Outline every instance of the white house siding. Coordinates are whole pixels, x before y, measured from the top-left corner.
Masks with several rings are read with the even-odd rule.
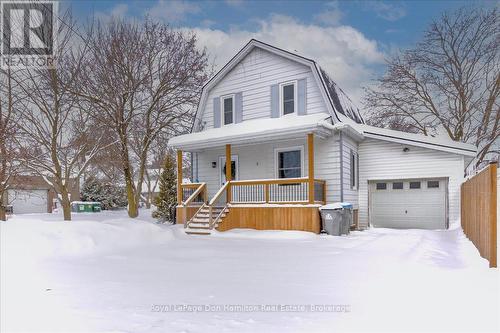
[[[321,139],[315,138],[315,178],[326,180],[326,202],[340,202],[340,160],[339,156],[340,146],[339,135],[335,134],[326,139]]]
[[[272,179],[277,178],[275,171],[275,149],[300,146],[303,148],[304,155],[303,172],[303,176],[308,176],[308,166],[307,161],[308,155],[306,138],[301,139],[290,140],[263,144],[243,146],[232,146],[232,155],[238,155],[239,165],[238,171],[240,180],[257,179]],[[198,180],[207,183],[210,198],[217,192],[220,187],[219,168],[218,163],[220,156],[225,156],[225,147],[219,147],[221,148],[206,150],[198,153]],[[212,169],[212,162],[217,162],[217,167]]]
[[[253,179],[272,179],[278,177],[275,173],[275,149],[299,146],[303,147],[304,154],[303,173],[304,177],[308,175],[308,156],[306,139],[290,140],[265,144],[244,146],[240,147],[232,147],[232,155],[238,155],[239,163],[239,176],[240,180]],[[324,139],[315,138],[315,178],[326,180],[327,196],[327,202],[336,202],[340,201],[340,182],[339,135],[336,134]],[[212,162],[216,161],[218,164],[219,156],[225,156],[225,148],[221,147],[222,148],[207,150],[198,153],[198,177],[199,181],[206,182],[209,190],[209,195],[212,196],[216,193],[219,187],[219,168],[212,168]],[[357,198],[351,195],[348,200],[357,206]],[[347,173],[344,178],[348,180],[349,174]]]
[[[351,151],[357,154],[358,150],[358,146],[357,142],[350,137],[343,133],[342,138],[343,147],[342,151],[343,159],[342,165],[343,173],[343,198],[341,198],[342,201],[351,203],[356,210],[358,207],[358,200],[359,196],[357,188],[351,188]]]
[[[424,148],[372,139],[367,139],[359,144],[360,176],[359,203],[359,223],[361,228],[368,227],[368,182],[372,180],[422,178],[449,178],[448,188],[449,194],[449,218],[450,224],[458,222],[460,217],[460,185],[463,180],[464,160],[463,156]],[[404,147],[411,149],[407,152],[403,152]]]
[[[318,113],[323,112],[328,113],[327,109],[313,75],[309,67],[259,48],[255,48],[230,71],[208,94],[202,118],[202,122],[205,129],[213,128],[213,98],[235,93],[242,92],[243,114],[243,121],[253,119],[270,117],[271,111],[271,104],[270,89],[271,85],[293,80],[307,78],[307,89],[306,110],[307,114]]]

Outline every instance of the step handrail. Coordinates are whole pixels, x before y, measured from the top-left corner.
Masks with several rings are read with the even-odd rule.
[[[224,191],[228,190],[227,189],[230,185],[231,181],[228,181],[223,185],[210,201],[208,205],[209,209],[209,225],[211,229],[214,224],[213,213],[213,206],[217,201]],[[225,208],[224,206],[223,212],[227,206],[227,202],[231,201],[230,200],[230,198],[227,198]],[[216,219],[215,221],[217,221],[217,220],[221,214],[219,214]]]
[[[209,206],[211,206],[215,204],[215,203],[219,198],[222,194],[227,188],[231,182],[231,181],[227,182],[219,189],[219,190],[210,201],[209,204]],[[229,202],[229,197],[228,200]]]
[[[205,205],[207,204],[203,203],[192,217],[184,224],[184,228],[188,228],[190,224],[194,218],[195,217],[196,217],[203,208],[207,206]]]
[[[201,192],[203,190],[206,188],[206,183],[204,182],[200,184],[200,185],[191,195],[186,201],[182,203],[185,207],[186,206],[192,202]]]
[[[210,218],[209,221],[209,228],[212,229],[213,229],[215,225],[220,219],[223,213],[225,213],[226,210],[228,206],[227,202],[215,219]],[[212,213],[212,206],[210,206],[209,211],[211,215]]]

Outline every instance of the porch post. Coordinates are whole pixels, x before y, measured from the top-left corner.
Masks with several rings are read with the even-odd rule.
[[[182,172],[182,152],[181,150],[177,150],[177,201],[178,205],[182,205],[182,188],[181,186],[183,177]]]
[[[230,182],[232,180],[231,177],[232,173],[231,166],[232,166],[231,159],[231,146],[230,144],[226,144],[226,182]],[[228,185],[227,190],[227,199],[226,197],[227,202],[230,202],[231,198],[231,187],[232,186]]]
[[[314,134],[310,132],[307,136],[308,148],[308,182],[309,196],[308,194],[310,204],[314,204],[315,200],[314,195]]]

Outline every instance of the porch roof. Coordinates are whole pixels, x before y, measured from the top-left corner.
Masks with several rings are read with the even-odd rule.
[[[326,126],[331,125],[330,115],[322,113],[321,114],[301,115],[302,116],[293,115],[277,118],[265,118],[245,121],[241,123],[228,125],[199,132],[178,136],[169,140],[169,145],[176,149],[191,151],[200,150],[230,144],[236,145],[243,144],[267,142],[271,140],[296,138],[304,135],[308,133],[313,133],[321,137],[326,137],[331,134],[331,130]]]

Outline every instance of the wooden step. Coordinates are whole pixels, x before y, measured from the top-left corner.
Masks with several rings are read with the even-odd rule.
[[[199,213],[194,216],[202,218],[206,218],[208,219],[210,215],[209,213]],[[216,217],[220,215],[218,214],[212,214],[213,218],[218,218]],[[226,215],[227,214],[223,213],[222,212],[221,217],[225,217]]]
[[[187,229],[185,230],[186,234],[195,235],[210,235],[211,233],[211,231],[209,230],[195,230]]]
[[[220,218],[218,222],[214,224],[212,228],[210,226],[210,208],[205,206],[200,209],[196,215],[192,217],[187,226],[185,230],[186,234],[195,235],[211,235],[211,230],[217,228],[219,224],[227,215],[230,209],[223,207],[212,207],[212,219],[215,220],[220,214]]]
[[[210,229],[209,225],[198,225],[200,226],[196,225],[190,224],[188,227],[189,230],[193,229],[194,230],[210,230]]]
[[[208,215],[210,214],[209,210],[201,210],[197,213],[200,214],[204,214]],[[221,213],[223,211],[221,210],[213,210],[212,213],[213,215],[217,215]],[[227,211],[224,211],[224,213],[227,213]]]
[[[190,223],[194,222],[195,223],[208,223],[210,222],[207,216],[207,218],[198,217],[197,216],[193,217],[190,221]]]

